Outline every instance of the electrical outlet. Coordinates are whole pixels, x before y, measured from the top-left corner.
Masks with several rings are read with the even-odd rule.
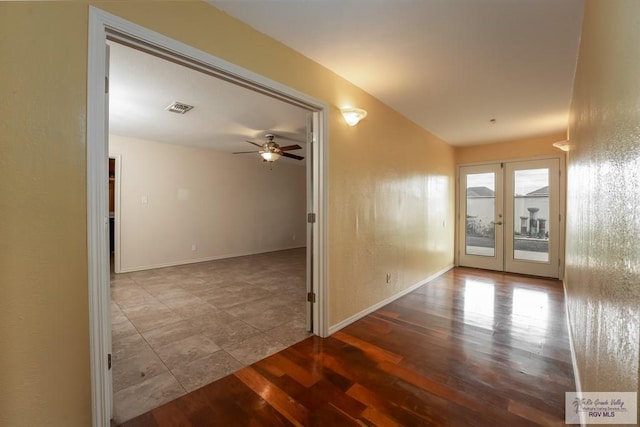
[[[192,244],[191,249],[193,251],[197,251],[197,246],[196,244]]]
[[[292,240],[295,241],[296,240],[296,236],[294,233],[292,236]]]

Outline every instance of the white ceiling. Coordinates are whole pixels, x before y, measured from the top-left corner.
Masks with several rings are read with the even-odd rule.
[[[289,152],[301,156],[306,156],[306,135],[307,111],[303,109],[241,87],[177,64],[113,42],[109,42],[110,52],[109,131],[114,134],[173,144],[187,145],[229,152],[260,150],[244,141],[248,139],[261,144],[265,142],[265,133],[277,134],[276,142],[283,146],[298,143],[303,149]],[[166,111],[166,107],[175,101],[193,105],[194,109],[183,115]],[[281,161],[304,166],[304,161],[282,158]],[[254,154],[259,161],[259,154]]]
[[[583,0],[206,0],[210,3],[320,63],[362,88],[426,129],[453,145],[465,145],[516,139],[565,131],[578,47],[583,4]],[[262,143],[267,132],[291,139],[275,138],[283,146],[298,142],[304,149],[291,152],[306,157],[305,131],[307,111],[173,63],[115,43],[111,43],[110,82],[110,131],[116,134],[175,144],[184,144],[231,152],[258,149],[243,140],[248,139]],[[175,100],[196,106],[191,112],[180,116],[164,109]],[[282,160],[301,165],[305,163],[289,159]]]
[[[538,136],[566,130],[582,18],[583,0],[205,0],[213,5],[323,65],[362,88],[426,129],[453,145],[465,145]]]

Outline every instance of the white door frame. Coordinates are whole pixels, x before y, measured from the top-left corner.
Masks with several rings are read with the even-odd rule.
[[[454,256],[456,266],[460,266],[460,255],[463,248],[461,242],[463,238],[464,228],[460,226],[462,212],[460,200],[463,190],[461,186],[461,167],[478,166],[493,164],[523,162],[551,159],[557,159],[559,166],[559,227],[558,257],[559,261],[558,270],[558,279],[562,281],[564,277],[565,249],[565,238],[566,228],[564,219],[566,215],[566,173],[565,156],[561,154],[556,155],[547,155],[519,158],[511,158],[488,161],[459,164],[457,165],[456,186],[456,199],[457,219],[455,241],[456,248]]]
[[[460,213],[459,215],[460,219],[457,224],[459,239],[457,245],[459,246],[458,257],[458,264],[464,264],[470,267],[494,270],[502,270],[504,262],[504,247],[501,243],[504,237],[504,221],[503,212],[504,208],[503,195],[503,187],[504,181],[503,174],[503,170],[499,162],[494,164],[476,165],[466,165],[458,167],[458,178],[460,189],[460,195],[458,203]],[[475,173],[494,173],[494,199],[493,203],[494,213],[492,220],[494,224],[494,251],[493,255],[477,255],[467,254],[466,236],[467,210],[467,197],[466,192],[467,184],[466,175]]]
[[[548,261],[535,261],[516,258],[514,247],[515,227],[514,204],[510,203],[505,205],[505,221],[513,222],[512,226],[505,229],[504,250],[504,270],[510,272],[517,272],[521,274],[538,275],[546,277],[559,277],[560,273],[560,195],[560,163],[558,159],[535,159],[537,160],[515,161],[505,163],[504,173],[506,178],[505,183],[505,197],[513,201],[515,193],[514,172],[518,170],[537,169],[548,169],[549,203],[549,215],[547,225],[549,234],[548,245]]]
[[[89,11],[87,109],[87,228],[89,313],[93,427],[106,427],[110,425],[111,409],[111,383],[107,360],[111,345],[110,296],[108,250],[109,215],[108,210],[108,142],[106,137],[105,76],[107,39],[124,41],[128,44],[187,60],[190,66],[207,73],[312,111],[314,124],[311,148],[313,155],[313,204],[317,220],[313,224],[313,257],[311,261],[313,290],[316,294],[316,304],[313,313],[314,333],[323,337],[328,335],[327,314],[327,209],[326,190],[328,115],[327,104],[270,79],[125,20],[90,5]]]

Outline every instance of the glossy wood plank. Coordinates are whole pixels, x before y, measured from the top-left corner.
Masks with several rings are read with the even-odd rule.
[[[233,374],[239,379],[248,387],[271,405],[289,421],[295,425],[305,425],[308,415],[307,410],[295,400],[261,375],[252,367],[248,367],[240,370]]]
[[[322,375],[318,372],[311,372],[281,354],[276,354],[271,357],[263,360],[260,364],[262,366],[272,367],[278,372],[282,372],[284,376],[285,374],[292,378],[304,387],[311,387],[321,379]]]
[[[403,357],[399,355],[385,350],[381,350],[379,347],[368,342],[345,333],[338,332],[333,335],[333,337],[343,342],[359,349],[366,353],[368,357],[377,362],[389,362],[395,364],[401,361]]]
[[[562,286],[558,281],[463,268],[457,268],[325,339],[312,337],[124,424],[128,426],[205,426],[210,425],[265,426],[430,426],[507,426],[564,425],[564,392],[575,390],[570,354]]]

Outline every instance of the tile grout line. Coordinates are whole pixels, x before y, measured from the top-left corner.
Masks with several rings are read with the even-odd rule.
[[[182,388],[185,394],[187,393],[186,388],[177,379],[173,373],[168,367],[165,362],[162,358],[156,351],[154,347],[149,343],[144,335],[132,321],[122,309],[117,302],[115,302],[123,313],[123,314],[132,325],[136,331],[141,337],[149,347],[150,349],[158,358],[167,371],[173,376],[176,381]],[[162,372],[155,375],[147,377],[146,374],[144,380],[139,383],[128,386],[121,390],[117,390],[120,392],[126,389],[140,384],[148,380],[162,374]],[[138,356],[135,354],[123,359],[124,360]],[[112,365],[115,366],[116,362]],[[113,353],[113,347],[112,350]]]
[[[166,282],[168,292],[179,290],[185,292],[188,296],[239,322],[256,332],[246,339],[259,336],[278,347],[285,348],[289,346],[268,333],[293,321],[288,320],[271,327],[265,331],[245,321],[243,317],[232,314],[227,310],[243,304],[257,304],[270,301],[271,297],[267,296],[221,308],[216,306],[192,290],[177,279],[173,278]],[[138,277],[132,276],[122,278],[128,280],[123,288],[136,287],[151,298],[146,302],[141,302],[140,307],[152,302],[167,310],[181,320],[187,322],[192,326],[190,321],[193,317],[183,315],[167,304],[168,298],[162,298],[162,289],[154,289],[154,280],[162,279],[162,275],[153,274]],[[229,282],[228,286],[222,286],[218,289],[228,288],[232,293],[231,287],[238,283],[244,283],[254,289],[260,289],[272,293],[280,292],[280,283],[305,281],[304,277],[296,274],[287,274],[290,269],[284,268],[278,274],[287,276],[271,289],[267,288],[267,283],[255,283],[253,278],[238,280],[227,279],[214,284]],[[131,324],[133,328],[160,361],[162,365],[184,392],[188,394],[186,385],[181,382],[144,334],[167,325],[158,326],[148,330],[143,333],[117,301],[111,298],[127,321]],[[170,271],[178,275],[189,276],[188,280],[199,285],[211,284],[212,289],[216,288],[211,280],[207,280],[200,276],[195,277],[190,276],[194,270],[190,267]],[[190,363],[200,360],[220,352],[240,366],[235,372],[249,365],[236,358],[227,350],[228,346],[223,347],[214,340],[210,340],[220,349],[214,352],[198,358]],[[207,275],[216,274],[212,271],[207,271],[200,273]],[[207,332],[200,327],[194,327],[200,333]],[[270,356],[275,353],[263,355],[260,360]],[[233,345],[238,345],[247,339],[242,340]],[[238,265],[236,269],[246,268]],[[285,261],[289,262],[291,258],[287,257]],[[146,377],[143,382],[153,377]],[[139,306],[136,304],[128,309]]]

